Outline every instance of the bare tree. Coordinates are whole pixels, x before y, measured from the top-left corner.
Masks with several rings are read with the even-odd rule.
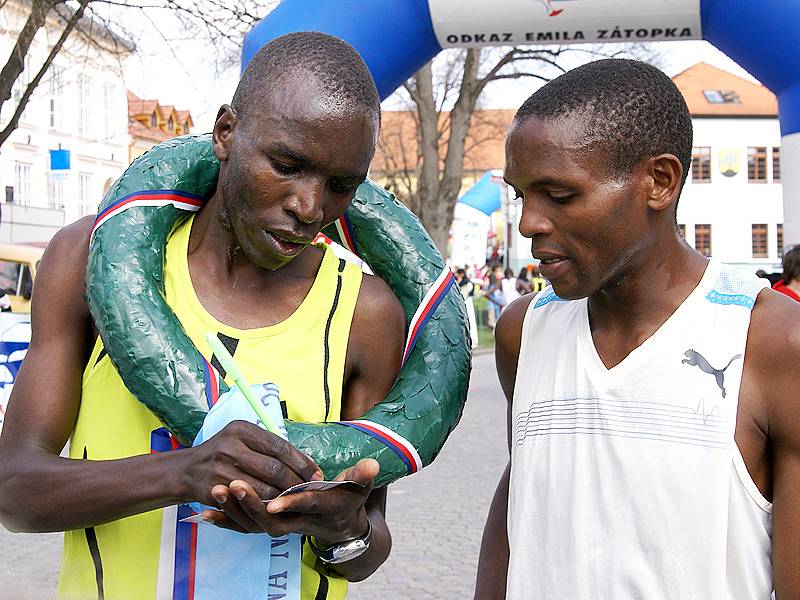
[[[80,40],[90,46],[102,46],[106,51],[129,52],[133,50],[127,26],[131,11],[141,12],[156,30],[157,11],[166,11],[178,18],[188,31],[200,31],[208,38],[210,47],[228,49],[217,57],[226,65],[237,59],[243,36],[259,20],[258,13],[267,13],[278,0],[203,0],[197,3],[186,0],[56,0],[17,0],[16,5],[29,8],[29,12],[8,58],[0,73],[0,109],[11,99],[13,88],[25,69],[26,61],[36,34],[46,27],[59,33],[57,40],[48,50],[45,60],[25,85],[9,121],[0,132],[0,147],[18,126],[20,118],[33,94],[67,40],[80,36]],[[8,5],[15,0],[0,0],[0,8]]]
[[[565,71],[564,56],[581,52],[596,56],[632,55],[654,62],[657,56],[652,48],[639,45],[601,50],[589,47],[578,49],[570,47],[491,49],[481,48],[448,51],[441,62],[426,64],[404,84],[409,108],[408,119],[394,130],[384,130],[377,150],[381,173],[391,190],[420,217],[437,246],[445,252],[453,216],[453,211],[462,186],[465,156],[488,141],[504,136],[507,123],[498,123],[479,126],[480,111],[476,112],[481,96],[489,84],[502,80],[528,78],[545,81]]]

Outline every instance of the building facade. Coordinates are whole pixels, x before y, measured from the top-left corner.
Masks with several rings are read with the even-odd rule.
[[[12,202],[18,205],[63,212],[62,223],[67,224],[95,211],[105,191],[128,165],[129,139],[126,94],[123,82],[123,63],[133,50],[131,46],[98,24],[87,20],[72,32],[30,99],[17,128],[0,149],[0,202]],[[11,99],[4,104],[0,118],[0,128],[7,124],[26,86],[44,62],[63,29],[63,22],[51,11],[45,26],[37,33],[25,62],[25,69],[14,86]],[[8,57],[30,9],[30,3],[19,0],[9,0],[0,13],[0,56]],[[77,29],[87,29],[91,25],[91,37]]]
[[[678,223],[688,243],[702,253],[726,263],[754,270],[762,268],[768,271],[780,264],[783,251],[783,201],[781,181],[780,149],[781,139],[778,120],[777,100],[771,92],[762,86],[706,64],[700,63],[673,77],[686,100],[693,118],[694,142],[692,165],[678,209]]]

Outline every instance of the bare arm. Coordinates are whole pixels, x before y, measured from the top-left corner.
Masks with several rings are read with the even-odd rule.
[[[14,531],[52,531],[74,529],[105,522],[187,500],[198,500],[213,505],[209,492],[215,482],[246,478],[265,495],[275,491],[260,478],[244,473],[244,468],[263,473],[264,455],[273,452],[298,472],[281,472],[289,482],[309,480],[317,468],[309,458],[256,428],[234,423],[222,438],[207,448],[106,461],[74,460],[58,457],[76,422],[80,403],[82,371],[88,359],[95,334],[83,295],[91,217],[62,230],[54,237],[42,260],[33,295],[31,343],[14,387],[0,441],[0,520]]]
[[[509,448],[509,462],[500,480],[492,502],[483,535],[478,568],[475,596],[475,600],[499,600],[505,598],[509,551],[507,528],[507,510],[510,472],[511,468],[510,455],[511,434],[513,421],[512,406],[518,359],[521,345],[522,324],[532,295],[516,300],[501,314],[495,329],[495,345],[496,365],[499,379],[508,403],[507,420],[507,432]]]
[[[759,426],[767,433],[767,450],[770,461],[767,489],[771,484],[773,507],[772,521],[773,529],[773,573],[776,596],[779,600],[800,600],[800,512],[798,493],[800,486],[800,371],[800,304],[771,291],[764,291],[759,297],[753,313],[746,355],[745,374],[748,392],[758,397],[757,406],[764,409],[757,414],[765,419]]]

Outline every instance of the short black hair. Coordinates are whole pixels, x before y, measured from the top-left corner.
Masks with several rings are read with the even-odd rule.
[[[783,279],[786,284],[790,284],[793,280],[800,281],[800,245],[795,245],[787,250],[783,257],[782,263],[783,271]]]
[[[587,145],[600,150],[609,158],[613,170],[618,173],[628,173],[642,160],[665,153],[677,156],[683,167],[682,187],[690,170],[692,145],[692,122],[685,100],[675,84],[667,75],[652,65],[630,59],[607,59],[589,63],[574,69],[549,82],[529,97],[516,113],[514,123],[518,124],[531,117],[557,118],[579,116],[583,121]]]
[[[258,50],[248,62],[232,99],[232,106],[238,118],[245,116],[252,106],[264,97],[264,91],[273,86],[280,86],[289,76],[299,76],[315,81],[318,90],[323,94],[332,114],[351,114],[361,112],[380,120],[380,99],[372,75],[358,52],[348,43],[336,37],[324,33],[307,31],[290,33],[274,39]]]

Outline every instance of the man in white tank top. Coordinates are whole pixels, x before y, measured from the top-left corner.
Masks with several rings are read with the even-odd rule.
[[[519,110],[507,139],[505,177],[524,201],[520,232],[532,240],[532,252],[551,287],[510,304],[496,326],[497,370],[508,401],[509,464],[497,488],[484,532],[475,599],[551,600],[768,600],[775,591],[778,600],[800,599],[800,400],[797,377],[800,366],[800,305],[766,288],[766,284],[702,257],[681,239],[676,223],[677,202],[691,162],[692,128],[686,103],[670,79],[652,66],[634,61],[608,60],[585,65],[557,78],[533,94]]]

